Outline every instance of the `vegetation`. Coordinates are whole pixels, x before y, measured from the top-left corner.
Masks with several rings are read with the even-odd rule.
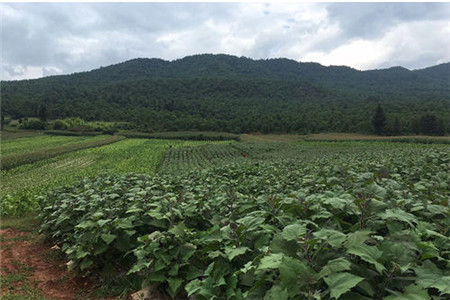
[[[130,280],[139,280],[145,286],[149,284],[157,285],[171,296],[190,296],[196,299],[407,299],[413,296],[423,299],[443,299],[450,294],[448,201],[449,197],[450,156],[447,147],[439,145],[392,144],[377,142],[352,142],[340,143],[309,142],[300,144],[253,143],[198,147],[195,151],[168,151],[168,165],[187,155],[190,160],[204,161],[213,156],[236,156],[231,150],[220,153],[218,149],[239,149],[249,155],[229,159],[229,164],[208,169],[196,169],[180,175],[106,175],[80,181],[69,187],[53,189],[42,201],[42,230],[57,241],[72,263],[72,267],[85,272],[89,270],[118,277],[125,272]]]
[[[382,106],[387,121],[383,133],[387,135],[418,134],[442,135],[450,133],[449,87],[450,73],[449,63],[421,70],[410,71],[399,67],[384,70],[360,71],[345,67],[324,67],[318,64],[297,62],[285,59],[256,60],[223,55],[197,55],[170,62],[154,59],[137,59],[89,72],[24,81],[2,82],[2,114],[9,118],[38,117],[38,121],[24,122],[23,128],[42,128],[44,121],[79,117],[88,121],[107,121],[124,125],[113,127],[120,129],[147,131],[211,131],[241,133],[246,132],[279,133],[297,133],[304,134],[329,132],[375,133],[370,120],[378,104]],[[55,130],[63,130],[66,126],[62,120],[53,125]]]
[[[372,124],[376,133],[379,135],[383,135],[382,134],[386,125],[386,117],[382,108],[381,105],[378,105],[376,109],[375,113],[372,119]]]
[[[38,197],[45,194],[46,190],[52,187],[69,185],[81,178],[95,176],[102,173],[115,174],[125,174],[131,172],[137,172],[147,174],[153,174],[157,168],[164,151],[170,147],[193,146],[203,145],[207,143],[230,143],[228,142],[219,142],[197,141],[128,139],[124,140],[120,137],[114,136],[107,138],[103,136],[82,143],[65,145],[47,149],[42,149],[32,152],[9,156],[5,158],[15,157],[30,161],[36,159],[33,163],[27,163],[11,169],[2,168],[1,175],[0,189],[2,190],[0,211],[2,215],[21,215],[37,209],[39,205]],[[52,137],[39,136],[31,138],[25,144],[20,138],[12,141],[25,145],[41,145],[41,138],[47,139]],[[42,159],[46,154],[53,158]],[[95,145],[95,148],[84,148]],[[6,163],[2,156],[2,163]],[[78,147],[77,152],[73,147]]]
[[[102,136],[86,138],[76,138],[72,137],[64,139],[52,137],[42,136],[41,137],[27,138],[23,138],[20,142],[14,141],[2,143],[1,167],[2,171],[11,169],[23,165],[54,157],[66,153],[84,149],[102,146],[124,139],[122,136]],[[10,153],[14,153],[16,154],[3,155],[3,143],[6,147],[6,154]],[[52,142],[56,143],[51,147]],[[27,148],[19,149],[26,146]],[[65,139],[67,143],[63,143]],[[50,141],[50,145],[46,143]],[[58,144],[62,142],[59,146]]]
[[[165,139],[191,140],[204,141],[218,141],[235,140],[239,140],[239,135],[235,134],[228,133],[222,132],[159,132],[151,133],[129,132],[121,132],[120,134],[128,138]]]

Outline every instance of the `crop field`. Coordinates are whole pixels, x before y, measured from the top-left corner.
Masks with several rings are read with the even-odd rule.
[[[2,141],[0,151],[1,156],[15,155],[33,152],[39,150],[43,150],[50,149],[57,146],[71,145],[88,141],[101,140],[107,138],[106,136],[89,137],[83,136],[78,137],[58,136],[40,135],[42,136],[31,137],[24,137]]]
[[[191,141],[147,139],[126,139],[107,145],[69,153],[2,172],[1,188],[8,196],[2,199],[2,212],[13,214],[35,209],[39,214],[42,232],[58,245],[71,263],[69,268],[109,278],[122,278],[133,286],[154,287],[172,298],[217,299],[446,299],[450,296],[450,151],[446,144],[391,143],[386,141],[359,141],[337,142],[273,140],[269,142]]]
[[[210,142],[206,141],[198,141],[128,139],[103,146],[76,151],[28,164],[24,164],[10,170],[1,170],[1,177],[0,188],[2,192],[2,203],[1,210],[3,215],[19,214],[35,209],[38,202],[37,197],[41,195],[50,187],[70,184],[78,178],[95,176],[101,173],[118,174],[124,174],[132,172],[147,174],[153,174],[156,169],[165,150],[171,147],[175,148],[183,146],[194,147],[210,143],[220,144],[231,142],[219,141]],[[31,139],[52,138],[61,138],[50,136],[39,136]],[[61,137],[78,140],[81,137]],[[17,143],[22,143],[21,139],[16,139]],[[87,139],[100,139],[100,136]]]

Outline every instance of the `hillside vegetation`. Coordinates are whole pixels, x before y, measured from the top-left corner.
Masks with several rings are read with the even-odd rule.
[[[425,69],[412,71],[399,67],[381,70],[361,71],[342,66],[325,67],[315,63],[301,63],[286,59],[254,60],[242,57],[203,54],[192,56],[170,62],[158,59],[137,59],[87,72],[32,80],[2,82],[2,115],[13,118],[40,116],[51,119],[80,117],[86,120],[119,121],[131,122],[135,129],[159,131],[183,131],[190,130],[236,132],[293,132],[302,133],[339,132],[372,133],[371,119],[378,104],[382,106],[386,115],[384,134],[445,134],[449,132],[450,116],[450,63],[443,64]]]

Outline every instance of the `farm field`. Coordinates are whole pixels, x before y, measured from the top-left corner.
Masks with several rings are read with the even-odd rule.
[[[118,174],[124,174],[130,172],[134,172],[146,174],[153,174],[159,163],[161,156],[166,148],[186,146],[195,147],[209,142],[203,141],[159,140],[132,139],[128,139],[103,146],[76,151],[28,164],[22,165],[14,169],[1,171],[2,178],[0,185],[2,192],[2,215],[23,213],[36,208],[37,198],[50,187],[70,184],[78,178],[94,176],[101,173]],[[64,137],[78,142],[81,137]],[[213,143],[231,143],[228,141],[214,141]],[[40,140],[41,136],[26,139]],[[19,143],[26,144],[20,139],[15,139]],[[91,137],[88,139],[100,139],[100,137]]]
[[[393,143],[386,141],[348,141],[342,142],[300,141],[289,142],[283,137],[269,142],[190,141],[147,139],[127,139],[103,146],[69,153],[2,172],[1,190],[7,192],[10,198],[2,198],[2,212],[13,214],[33,210],[39,214],[42,232],[53,240],[71,263],[69,267],[82,273],[101,274],[105,278],[114,278],[129,283],[128,289],[152,286],[152,290],[175,298],[214,299],[447,299],[450,294],[450,166],[450,151],[446,144]]]
[[[85,142],[86,141],[93,141],[105,139],[109,136],[98,136],[94,137],[82,136],[78,137],[62,136],[40,135],[32,138],[26,137],[5,140],[1,142],[1,151],[0,153],[2,157],[10,155],[15,155],[34,152],[34,151],[50,149],[54,147],[59,146],[71,145]]]

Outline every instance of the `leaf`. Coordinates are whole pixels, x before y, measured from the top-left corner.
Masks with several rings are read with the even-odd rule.
[[[280,286],[279,285],[275,285],[265,294],[264,299],[265,300],[288,300],[289,296],[288,297],[288,292]]]
[[[117,228],[126,229],[133,229],[134,227],[132,223],[131,219],[127,218],[125,219],[121,219],[116,225]]]
[[[108,234],[101,234],[101,237],[103,241],[104,241],[109,245],[117,236],[118,235]]]
[[[187,292],[187,296],[189,297],[193,294],[201,289],[202,285],[201,286],[201,281],[197,279],[194,280],[189,282],[185,287],[185,291]]]
[[[368,239],[370,234],[373,233],[372,231],[368,230],[360,230],[353,233],[351,233],[347,235],[347,239],[344,244],[344,245],[347,249],[352,247],[354,246],[363,245],[367,239]]]
[[[325,265],[322,269],[319,274],[319,278],[324,278],[322,277],[328,276],[333,273],[349,270],[351,265],[351,262],[344,258],[339,258],[332,260],[328,261],[327,265]]]
[[[395,293],[395,295],[391,295],[387,297],[384,297],[383,300],[419,300],[430,299],[430,298],[427,291],[421,287],[417,285],[413,284],[411,284],[404,289],[404,293],[400,294],[401,293]]]
[[[277,254],[279,253],[275,254],[271,254],[262,258],[259,264],[257,269],[274,269],[279,268],[280,265],[283,257],[283,254]]]
[[[93,265],[94,262],[90,259],[88,258],[84,258],[81,263],[80,266],[80,268],[82,271],[86,269],[92,265]]]
[[[224,251],[230,261],[232,261],[234,258],[243,254],[249,250],[251,250],[247,247],[242,247],[236,248],[226,247]]]
[[[386,189],[373,182],[368,187],[367,185],[366,192],[370,195],[372,195],[380,199],[384,199],[387,192]]]
[[[186,236],[186,228],[184,224],[182,223],[180,223],[178,224],[169,230],[167,231],[175,235],[175,237],[179,238],[180,239],[184,239]]]
[[[281,263],[279,267],[280,274],[280,278],[282,285],[288,292],[289,297],[294,297],[299,291],[301,286],[309,284],[314,280],[315,272],[306,265],[301,261],[287,256],[284,256]]]
[[[341,295],[345,293],[354,287],[360,282],[365,279],[364,278],[348,273],[334,273],[323,279],[330,288],[330,297],[338,299]]]
[[[145,268],[148,268],[150,266],[151,262],[146,262],[148,263],[137,263],[134,265],[133,266],[127,273],[127,275],[138,272],[139,271]]]
[[[88,220],[89,221],[85,221],[75,226],[75,228],[87,229],[90,228],[96,227],[96,222],[95,222]]]
[[[377,247],[373,246],[361,245],[357,245],[359,246],[353,246],[352,248],[348,249],[348,254],[353,254],[358,256],[363,260],[374,265],[375,265],[376,270],[381,274],[385,268],[382,264],[377,261],[377,259],[378,259],[382,256],[383,252],[377,249]]]
[[[168,285],[167,291],[172,298],[176,298],[175,297],[178,293],[183,282],[183,280],[184,279],[171,277],[167,279]]]
[[[423,260],[436,257],[439,257],[439,249],[431,242],[419,242],[417,245],[418,247],[421,251],[421,259]]]
[[[307,231],[306,225],[297,224],[293,224],[285,227],[282,232],[281,235],[285,240],[289,241],[296,240],[300,237],[305,235]]]
[[[333,208],[339,211],[344,209],[349,203],[349,201],[347,200],[336,197],[332,197],[330,198],[324,198],[322,201],[323,204],[327,204],[331,206]]]
[[[406,223],[412,227],[414,226],[413,223],[418,223],[418,222],[417,218],[413,215],[402,210],[398,208],[393,208],[395,209],[388,209],[383,213],[376,214],[382,219],[385,220],[394,220]]]
[[[333,247],[337,248],[341,247],[346,238],[346,235],[338,231],[329,229],[322,229],[314,233],[315,237],[325,241]]]
[[[421,266],[414,268],[417,278],[416,282],[420,287],[425,288],[434,288],[438,289],[441,293],[446,294],[450,294],[450,276],[449,272],[445,272],[442,270],[437,268],[435,264],[429,260],[425,260]]]
[[[164,282],[166,280],[165,273],[164,271],[159,271],[157,272],[153,272],[148,275],[147,278],[150,282]]]

